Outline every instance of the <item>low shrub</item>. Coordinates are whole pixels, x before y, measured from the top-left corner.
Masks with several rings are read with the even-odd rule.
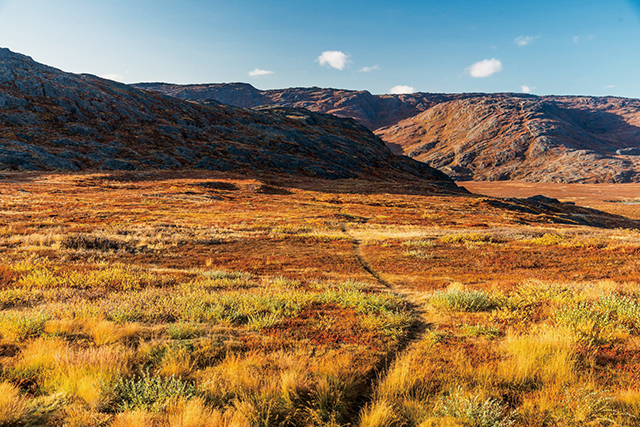
[[[96,236],[87,234],[79,234],[65,237],[60,243],[60,247],[68,249],[83,250],[113,251],[124,250],[128,252],[135,252],[135,248],[131,247],[125,242],[100,236]]]
[[[177,323],[173,323],[168,326],[166,330],[168,335],[175,340],[182,340],[194,338],[200,336],[202,333],[202,328],[198,325],[193,323],[183,322],[179,322]]]
[[[437,308],[452,311],[476,312],[489,311],[499,306],[499,300],[487,292],[474,290],[450,290],[448,291],[439,291],[434,293],[429,300],[430,304]]]
[[[503,403],[491,398],[484,399],[478,395],[465,394],[459,386],[453,390],[447,395],[440,400],[437,412],[438,416],[452,418],[463,423],[463,425],[473,427],[504,427],[513,425],[514,421],[508,411],[508,407]]]
[[[543,236],[529,240],[530,243],[543,246],[549,246],[558,245],[567,242],[568,238],[567,236],[554,233],[545,233]]]
[[[157,376],[152,376],[148,370],[143,372],[139,377],[135,375],[130,378],[119,378],[114,384],[109,391],[113,394],[115,407],[119,411],[132,411],[139,410],[153,412],[157,412],[161,410],[174,399],[181,399],[188,400],[198,394],[193,383],[173,377],[164,378]]]
[[[441,242],[446,243],[452,243],[456,244],[465,243],[483,243],[491,241],[491,236],[483,234],[473,233],[464,233],[460,234],[455,234],[442,236],[440,239]]]
[[[614,294],[609,294],[595,301],[574,302],[558,309],[554,314],[554,318],[557,323],[568,328],[576,334],[578,339],[588,344],[599,345],[613,341],[630,333],[634,333],[640,330],[640,307],[636,301],[628,297]]]
[[[45,325],[49,318],[48,316],[42,313],[3,313],[0,317],[0,330],[4,338],[16,341],[21,341],[30,338],[38,337],[44,333]]]

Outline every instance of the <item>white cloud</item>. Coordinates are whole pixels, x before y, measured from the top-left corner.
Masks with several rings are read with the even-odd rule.
[[[415,92],[415,88],[407,85],[398,85],[391,88],[390,91],[391,94],[410,94]]]
[[[343,70],[345,66],[349,63],[349,56],[344,53],[340,51],[325,51],[316,59],[321,64],[319,65],[328,66],[338,70]]]
[[[261,76],[276,74],[274,72],[274,71],[265,70],[257,68],[247,74],[252,77]]]
[[[98,76],[104,79],[119,81],[121,82],[123,80],[123,76],[119,74],[103,74],[105,75],[100,75]]]
[[[605,88],[610,89],[615,88],[616,86],[612,84],[610,85],[606,85]]]
[[[576,45],[577,44],[584,41],[590,41],[595,39],[595,36],[591,35],[583,36],[577,36],[577,35],[573,37],[573,41]]]
[[[378,70],[380,69],[379,65],[375,65],[370,67],[368,66],[364,67],[358,71],[362,72],[369,72],[373,71]]]
[[[518,36],[514,41],[515,44],[521,47],[523,47],[529,45],[535,41],[536,40],[540,38],[540,36]]]
[[[521,88],[522,93],[528,94],[532,92],[535,88],[535,87],[530,86],[526,85],[522,85]]]
[[[482,61],[477,62],[472,65],[467,69],[470,75],[475,78],[483,78],[488,77],[496,73],[501,71],[503,67],[501,61],[494,58],[492,59],[486,59]]]

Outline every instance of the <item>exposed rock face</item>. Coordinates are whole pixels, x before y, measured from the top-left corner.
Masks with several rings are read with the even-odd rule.
[[[385,176],[400,174],[451,183],[445,175],[423,164],[404,157],[394,156],[381,140],[355,121],[298,109],[279,108],[248,110],[212,102],[201,104],[181,100],[88,75],[71,74],[37,63],[31,58],[0,48],[0,169],[33,170],[78,170],[92,168],[111,170],[131,170],[153,168],[200,168],[218,170],[239,170],[270,171],[328,178],[344,178],[362,176]]]
[[[640,181],[640,100],[611,97],[567,97],[508,94],[438,94],[418,93],[406,95],[373,95],[368,92],[313,88],[297,88],[261,91],[247,84],[171,85],[150,83],[138,86],[186,99],[202,102],[207,99],[247,107],[274,105],[303,108],[344,117],[352,117],[379,135],[395,153],[407,155],[444,171],[457,180],[522,180],[536,182],[623,182]]]
[[[483,97],[442,103],[414,117],[377,132],[389,144],[396,144],[405,154],[442,170],[459,180],[519,180],[535,182],[640,182],[640,101],[620,98],[566,97],[540,97],[505,95],[488,95]]]
[[[367,91],[356,91],[313,87],[309,88],[292,88],[261,91],[246,83],[183,85],[162,83],[140,83],[133,86],[159,92],[182,99],[197,101],[215,100],[222,103],[247,108],[262,106],[278,106],[307,109],[312,111],[344,117],[353,118],[371,130],[393,125],[404,119],[414,116],[439,103],[455,99],[479,96],[475,94],[433,94],[423,93],[392,95],[373,95]]]

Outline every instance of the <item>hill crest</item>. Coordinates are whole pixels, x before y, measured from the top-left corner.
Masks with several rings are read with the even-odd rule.
[[[202,102],[207,99],[250,107],[261,105],[275,105],[306,108],[315,111],[353,118],[374,131],[395,153],[407,155],[443,171],[458,180],[520,180],[536,182],[640,182],[640,100],[616,97],[562,96],[543,96],[509,93],[488,94],[476,93],[448,94],[418,93],[403,95],[373,95],[366,91],[315,88],[293,88],[261,91],[248,84],[206,84],[181,86],[163,83],[136,85],[177,97]]]
[[[193,103],[85,74],[79,75],[65,72],[36,62],[26,56],[0,48],[0,169],[31,170],[80,170],[89,169],[124,170],[192,168],[245,171],[253,173],[270,172],[327,178],[384,177],[400,176],[450,183],[450,179],[440,172],[405,157],[394,156],[380,139],[354,120],[334,117],[300,109],[276,108],[249,110],[213,102]]]

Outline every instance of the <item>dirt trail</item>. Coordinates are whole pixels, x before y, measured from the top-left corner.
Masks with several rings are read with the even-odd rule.
[[[430,325],[426,318],[426,312],[424,308],[424,304],[417,300],[413,294],[401,286],[390,282],[383,277],[366,259],[363,253],[363,242],[351,233],[345,222],[340,224],[341,231],[350,239],[353,246],[353,252],[354,256],[365,271],[367,271],[376,282],[403,298],[406,302],[409,309],[413,315],[413,322],[408,331],[405,337],[399,344],[395,351],[389,354],[382,362],[372,374],[368,380],[367,389],[367,393],[362,397],[358,403],[357,413],[360,414],[362,409],[366,405],[372,401],[374,391],[376,384],[380,379],[385,377],[387,372],[394,364],[396,360],[411,351],[411,346],[421,341],[424,334],[428,329]]]

